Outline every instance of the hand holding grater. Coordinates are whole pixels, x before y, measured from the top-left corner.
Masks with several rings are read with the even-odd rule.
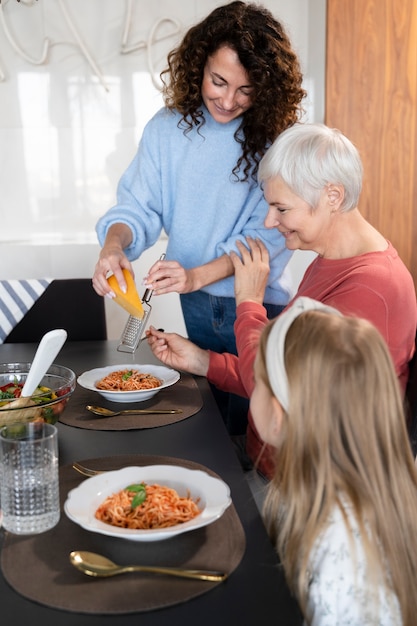
[[[146,289],[142,299],[142,304],[144,311],[143,318],[138,318],[130,315],[122,334],[117,350],[121,352],[128,352],[133,353],[136,351],[146,327],[147,322],[152,309],[151,305],[149,303],[153,293],[152,289]],[[161,254],[160,260],[165,259],[165,254]]]

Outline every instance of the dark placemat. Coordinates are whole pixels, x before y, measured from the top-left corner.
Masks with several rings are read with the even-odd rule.
[[[155,396],[147,401],[134,403],[120,403],[110,402],[106,400],[96,392],[85,389],[78,385],[68,403],[59,421],[67,425],[90,430],[127,430],[153,428],[163,426],[181,421],[195,414],[202,408],[203,402],[197,384],[192,376],[182,372],[179,381],[170,387],[163,389]],[[116,411],[132,408],[147,409],[182,409],[182,413],[176,414],[124,415],[106,418],[95,416],[86,410],[86,405],[98,405]]]
[[[43,534],[32,536],[20,536],[5,532],[4,546],[1,555],[1,566],[5,579],[19,593],[29,599],[50,607],[80,613],[109,614],[121,614],[148,611],[181,603],[208,592],[216,586],[228,582],[206,582],[140,573],[127,574],[110,578],[90,578],[77,570],[69,563],[69,553],[74,550],[85,550],[100,553],[119,563],[128,564],[164,565],[225,571],[229,576],[239,564],[245,552],[246,543],[244,531],[233,504],[226,511],[221,518],[206,527],[182,534],[174,538],[155,542],[136,542],[106,536],[86,531],[68,519],[62,509],[69,490],[74,488],[84,479],[69,466],[63,466],[60,470],[61,519],[57,526]],[[217,475],[206,467],[190,461],[168,457],[144,455],[124,455],[81,461],[85,465],[103,470],[117,469],[128,466],[158,464],[178,465],[192,469],[201,469],[216,477]]]

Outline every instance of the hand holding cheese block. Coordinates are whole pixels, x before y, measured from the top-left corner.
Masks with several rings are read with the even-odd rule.
[[[122,269],[127,286],[127,292],[123,293],[120,288],[115,275],[112,275],[107,279],[110,287],[116,295],[115,296],[114,301],[128,311],[129,314],[137,318],[142,319],[144,312],[143,306],[138,294],[132,274],[126,269]]]

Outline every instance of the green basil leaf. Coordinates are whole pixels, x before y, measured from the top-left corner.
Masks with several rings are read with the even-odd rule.
[[[133,509],[142,504],[146,499],[146,486],[143,482],[139,484],[132,484],[125,488],[126,491],[132,492],[136,494],[133,499],[131,504],[131,508]]]
[[[122,379],[125,381],[129,379],[133,374],[133,372],[131,371],[129,371],[124,374],[123,373]]]
[[[132,484],[126,487],[125,490],[133,492],[145,491],[145,484],[143,483],[139,483],[141,484]]]
[[[131,508],[133,509],[142,504],[146,499],[146,491],[144,491],[136,494],[133,499],[131,504]]]

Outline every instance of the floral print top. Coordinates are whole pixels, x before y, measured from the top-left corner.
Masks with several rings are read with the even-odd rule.
[[[402,619],[398,600],[395,594],[381,585],[375,591],[368,586],[368,580],[366,562],[358,526],[346,507],[347,514],[353,533],[353,544],[350,538],[340,509],[336,506],[327,526],[317,541],[310,558],[310,580],[308,598],[308,606],[310,619],[306,622],[312,626],[402,626]]]

